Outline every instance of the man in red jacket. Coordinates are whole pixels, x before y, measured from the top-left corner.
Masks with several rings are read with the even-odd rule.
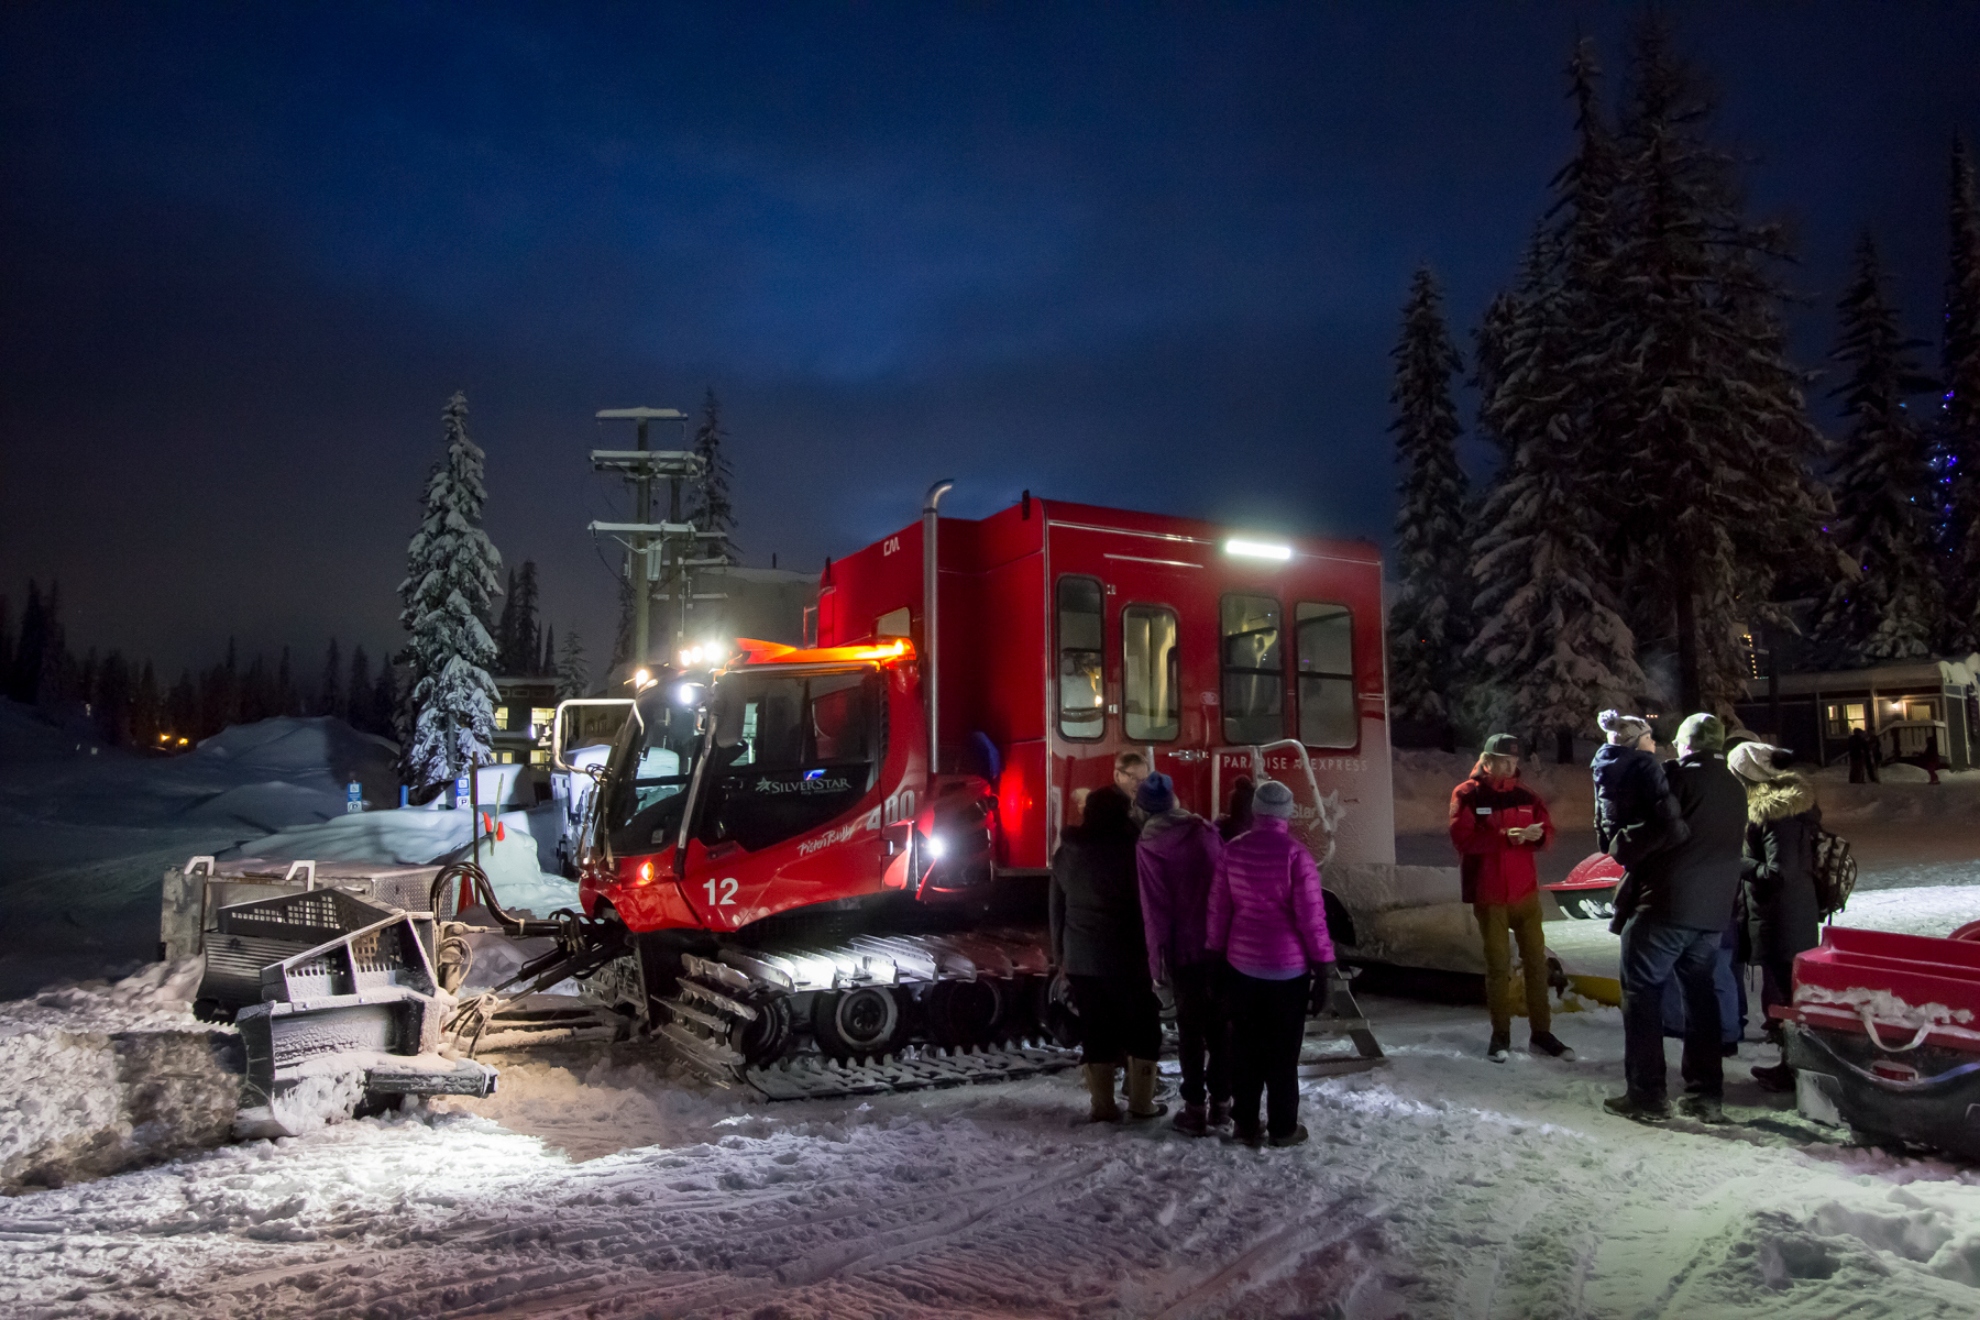
[[[1545,950],[1535,854],[1550,843],[1555,833],[1543,799],[1519,782],[1520,747],[1512,735],[1496,734],[1488,738],[1472,774],[1452,791],[1449,832],[1461,858],[1462,897],[1472,904],[1482,938],[1492,1032],[1487,1055],[1494,1062],[1506,1062],[1510,1052],[1511,1025],[1509,932],[1517,942],[1522,963],[1531,1048],[1535,1053],[1571,1060],[1574,1053],[1552,1034]]]

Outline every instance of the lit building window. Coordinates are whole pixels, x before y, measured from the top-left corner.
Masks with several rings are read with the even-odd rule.
[[[533,766],[547,766],[549,762],[549,752],[542,750],[533,750],[530,754],[529,764]]]
[[[515,753],[511,751],[504,751],[499,754],[501,764],[515,764]]]
[[[496,706],[493,711],[494,729],[498,731],[507,731],[509,727],[509,708],[505,706]]]
[[[541,729],[547,729],[555,719],[555,707],[532,707],[530,713],[530,723]]]

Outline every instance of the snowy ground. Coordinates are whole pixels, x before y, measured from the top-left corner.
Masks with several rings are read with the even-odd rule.
[[[582,1047],[504,1058],[497,1096],[216,1150],[74,1186],[0,1199],[0,1311],[9,1316],[1057,1316],[1650,1316],[1904,1317],[1980,1315],[1980,1170],[1849,1147],[1751,1085],[1746,1068],[1774,1054],[1751,1044],[1729,1070],[1735,1127],[1646,1129],[1602,1115],[1600,1099],[1621,1089],[1618,1015],[1600,1007],[1556,1019],[1581,1061],[1485,1061],[1483,1010],[1369,996],[1363,1003],[1391,1057],[1377,1072],[1306,1085],[1307,1147],[1260,1152],[1178,1137],[1163,1126],[1114,1130],[1076,1124],[1085,1101],[1073,1076],[931,1093],[770,1105],[677,1076],[648,1046]],[[142,962],[163,866],[232,844],[257,855],[338,855],[337,848],[427,850],[440,821],[339,819],[335,732],[165,763],[114,760],[59,739],[0,702],[0,992],[19,994],[50,969],[97,976]],[[1865,865],[1849,922],[1937,934],[1980,916],[1980,782],[1822,787],[1825,804]],[[1432,862],[1450,767],[1411,752],[1396,785],[1404,859]],[[88,1011],[105,992],[72,990],[33,1005],[0,1005],[0,1021]],[[1585,816],[1573,774],[1546,785],[1565,821]],[[527,855],[513,848],[514,882],[529,881]],[[562,892],[538,874],[544,903]]]
[[[1970,1316],[1980,1309],[1980,1174],[1828,1143],[1741,1081],[1732,1090],[1740,1127],[1649,1130],[1600,1115],[1599,1098],[1619,1087],[1620,1026],[1610,1009],[1564,1016],[1559,1029],[1584,1057],[1570,1066],[1519,1055],[1502,1067],[1481,1058],[1478,1012],[1381,999],[1369,1004],[1393,1059],[1376,1073],[1307,1084],[1303,1115],[1317,1138],[1302,1149],[1253,1152],[1152,1127],[1118,1130],[1076,1125],[1084,1099],[1070,1077],[869,1100],[763,1105],[681,1081],[640,1046],[507,1064],[501,1095],[426,1113],[346,1124],[304,1138],[231,1147],[152,1169],[0,1202],[0,1292],[22,1316],[1163,1316],[1668,1316],[1885,1317]]]

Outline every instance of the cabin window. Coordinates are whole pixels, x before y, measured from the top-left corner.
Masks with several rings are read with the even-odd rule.
[[[1223,597],[1221,609],[1223,726],[1225,740],[1236,745],[1274,742],[1282,736],[1283,663],[1280,644],[1282,614],[1278,601],[1270,597],[1232,594]]]
[[[1058,583],[1058,675],[1059,731],[1066,738],[1097,739],[1103,735],[1105,719],[1103,666],[1104,650],[1102,585],[1093,578],[1067,576]]]
[[[877,617],[874,628],[874,637],[879,638],[911,636],[911,610],[907,607],[902,607]]]
[[[1346,606],[1340,604],[1299,602],[1295,612],[1300,740],[1309,747],[1345,748],[1357,745],[1359,734],[1353,666],[1352,615]]]
[[[1831,738],[1844,739],[1854,730],[1868,731],[1867,703],[1858,702],[1827,703],[1826,710],[1827,736]]]
[[[1122,700],[1123,734],[1131,741],[1162,741],[1175,739],[1180,734],[1180,707],[1177,641],[1177,615],[1171,610],[1156,606],[1130,605],[1122,612],[1123,680]]]

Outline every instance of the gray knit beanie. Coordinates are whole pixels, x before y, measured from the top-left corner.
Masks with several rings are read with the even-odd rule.
[[[1739,743],[1728,755],[1728,767],[1745,782],[1756,784],[1771,782],[1785,772],[1793,757],[1792,750],[1754,741]]]
[[[1680,726],[1674,742],[1680,752],[1688,751],[1710,753],[1722,752],[1725,741],[1725,726],[1719,718],[1709,713],[1700,712],[1687,717]]]
[[[1290,819],[1294,813],[1295,805],[1291,789],[1281,781],[1265,780],[1257,786],[1253,800],[1254,815],[1281,819]]]

